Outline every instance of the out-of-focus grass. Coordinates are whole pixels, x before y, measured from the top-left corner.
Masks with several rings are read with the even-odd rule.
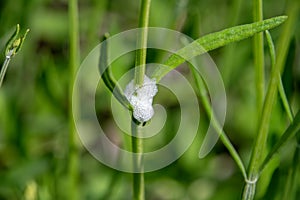
[[[17,23],[31,30],[21,50],[10,64],[0,94],[0,199],[21,199],[31,182],[36,183],[39,199],[65,199],[67,163],[68,114],[68,50],[67,1],[32,0],[0,1],[0,30],[1,64],[4,59],[4,45]],[[200,161],[197,156],[209,120],[202,115],[199,133],[193,144],[179,160],[166,168],[145,175],[146,193],[147,199],[239,199],[242,190],[243,178],[223,145],[219,143],[207,157]],[[249,39],[214,51],[210,53],[220,70],[226,87],[228,107],[225,129],[246,163],[248,162],[256,126],[255,113],[254,74],[252,49],[252,40]],[[178,30],[196,39],[201,35],[239,24],[252,22],[252,12],[251,1],[233,0],[214,0],[208,1],[186,0],[166,1],[152,0],[150,26],[158,26]],[[112,35],[125,30],[137,27],[139,6],[137,1],[103,0],[80,0],[79,5],[81,46],[82,58],[98,43],[102,34],[109,31]],[[124,173],[117,173],[95,160],[82,146],[80,152],[80,191],[83,199],[100,199],[107,195],[111,199],[130,199],[131,176]],[[283,82],[294,111],[300,108],[300,67],[298,55],[299,51],[300,21],[298,20],[288,59],[283,76]],[[101,82],[96,99],[98,99],[96,107],[99,115],[106,117],[102,123],[106,128],[122,138],[122,133],[116,128],[110,129],[116,125],[111,118],[109,94]],[[288,124],[288,120],[280,101],[276,103],[272,115],[268,148],[273,145]],[[284,183],[286,176],[285,172],[292,162],[292,153],[295,146],[292,142],[288,148],[284,148],[283,156],[276,161],[283,163],[274,173],[272,181]],[[163,102],[168,110],[168,125],[164,128],[169,133],[176,129],[178,108],[175,101],[168,101],[168,93],[158,95],[156,101]],[[286,0],[273,1],[264,1],[264,18],[285,14]],[[129,65],[128,68],[133,67],[134,57],[130,55],[114,63],[113,70],[119,78],[123,72],[118,69],[118,65]],[[147,147],[152,148],[171,140],[172,134],[150,139]],[[271,30],[275,45],[281,29]],[[150,62],[160,62],[158,52],[154,52]],[[271,66],[267,52],[265,58],[267,68]],[[267,81],[271,70],[267,69],[266,74]],[[186,71],[187,77],[191,78],[190,74]],[[266,195],[261,191],[260,196]],[[298,179],[295,184],[300,184]]]

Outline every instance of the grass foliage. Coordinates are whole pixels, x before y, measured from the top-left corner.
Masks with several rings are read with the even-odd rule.
[[[145,195],[145,199],[185,199],[194,200],[211,199],[215,200],[238,199],[253,199],[255,189],[255,199],[297,199],[300,195],[300,158],[300,64],[298,56],[300,52],[300,4],[298,0],[259,1],[223,0],[200,1],[196,0],[172,0],[168,1],[152,0],[150,9],[149,22],[146,15],[147,8],[135,1],[105,0],[69,1],[27,0],[7,1],[0,2],[0,60],[4,70],[0,93],[0,199],[48,200],[53,199],[132,199],[132,196]],[[147,53],[141,49],[135,54],[125,55],[113,63],[103,75],[96,94],[96,109],[100,124],[109,137],[119,142],[125,148],[130,148],[129,139],[117,127],[112,117],[110,106],[110,92],[117,85],[116,98],[125,106],[131,109],[116,81],[133,66],[148,63],[164,63],[171,68],[153,72],[153,77],[159,80],[172,69],[177,68],[194,86],[200,102],[201,119],[199,131],[193,144],[180,159],[163,169],[132,178],[129,174],[118,172],[103,165],[93,158],[77,140],[72,125],[70,93],[76,68],[82,60],[107,32],[111,35],[133,28],[147,26],[159,26],[179,31],[195,39],[194,43],[188,44],[175,54],[167,58],[163,52],[149,49]],[[199,45],[205,48],[216,63],[223,78],[228,102],[225,127],[220,127],[211,110],[205,84],[193,69],[183,64],[185,60],[204,53]],[[178,126],[180,114],[180,108],[174,96],[161,88],[154,99],[165,107],[168,116],[164,130],[152,138],[143,140],[143,151],[152,151],[167,144],[173,138]],[[209,155],[202,159],[198,158],[199,149],[208,126],[210,118],[220,136],[220,140]],[[6,57],[7,50],[6,43],[14,33],[15,25],[20,23],[21,33],[25,33],[26,39],[22,42],[22,48],[7,64]],[[141,83],[145,69],[139,68],[136,72],[136,85]],[[135,151],[140,151],[141,141],[135,141]],[[144,42],[148,34],[142,33],[140,44]],[[132,180],[140,191],[132,191]],[[27,35],[22,29],[27,27],[31,29]],[[257,68],[263,60],[263,69]],[[107,55],[102,54],[100,60],[104,60]],[[79,12],[76,18],[76,3]],[[140,131],[133,125],[133,131]],[[142,10],[139,18],[140,5]],[[254,184],[256,177],[259,181]]]

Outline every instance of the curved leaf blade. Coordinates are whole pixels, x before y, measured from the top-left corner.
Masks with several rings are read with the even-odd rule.
[[[170,67],[168,68],[159,68],[153,72],[152,76],[157,82],[163,77],[170,71],[186,61],[194,57],[226,45],[230,43],[240,41],[250,37],[257,33],[277,27],[287,19],[287,16],[280,16],[272,18],[263,21],[237,26],[230,28],[217,32],[206,35],[196,40],[178,51],[170,56],[163,64]]]
[[[298,111],[293,121],[290,125],[286,130],[274,147],[273,147],[264,160],[259,170],[260,174],[272,158],[285,143],[291,138],[295,136],[298,131],[300,131],[300,111]]]

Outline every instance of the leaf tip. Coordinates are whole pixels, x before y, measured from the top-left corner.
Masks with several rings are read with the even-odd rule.
[[[284,15],[283,16],[279,16],[278,19],[278,21],[282,22],[281,23],[287,20],[288,18],[288,16]]]

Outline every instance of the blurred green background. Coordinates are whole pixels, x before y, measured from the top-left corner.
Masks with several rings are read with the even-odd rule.
[[[70,75],[69,66],[69,49],[68,6],[67,0],[18,0],[14,1],[0,0],[0,60],[3,64],[5,43],[13,32],[16,24],[20,24],[22,30],[31,29],[21,50],[11,61],[0,92],[0,199],[39,199],[43,200],[54,199],[67,199],[68,141],[68,112],[69,106],[68,91]],[[220,199],[240,199],[244,181],[236,165],[220,141],[209,155],[203,159],[198,159],[198,151],[209,122],[200,106],[202,112],[199,132],[193,144],[181,158],[166,168],[145,175],[146,199],[153,200],[181,199],[185,200]],[[253,54],[251,38],[213,51],[210,54],[219,68],[223,78],[226,89],[228,104],[226,123],[224,128],[246,164],[248,163],[256,127]],[[252,22],[252,1],[234,0],[152,0],[150,19],[150,26],[164,27],[182,32],[195,39],[202,35],[236,25]],[[79,0],[79,17],[81,62],[99,42],[102,35],[107,31],[112,35],[137,27],[138,22],[139,0]],[[103,165],[91,156],[84,147],[80,145],[80,174],[79,187],[80,199],[131,199],[131,174],[117,172]],[[279,154],[259,182],[257,199],[280,199],[282,191],[277,188],[284,188],[296,144],[293,139]],[[300,108],[300,22],[299,14],[283,75],[283,80],[288,98],[295,113]],[[100,118],[105,118],[102,123],[105,128],[121,139],[123,133],[118,129],[113,121],[110,106],[110,94],[101,82],[98,88],[97,109]],[[268,144],[269,148],[276,142],[289,123],[281,102],[278,100],[273,110]],[[168,99],[168,94],[161,93],[157,101],[164,105],[168,113],[168,122],[165,128],[167,133],[175,132],[178,121],[177,117],[179,108],[176,102]],[[293,0],[264,0],[264,18],[286,14],[287,5]],[[118,65],[128,65],[128,69],[134,65],[132,56],[127,59],[123,59],[113,65],[115,76],[119,77],[125,72],[119,70]],[[270,61],[266,44],[265,59],[267,80],[270,72]],[[173,135],[169,133],[162,142],[160,137],[150,142],[165,145]],[[282,30],[281,26],[271,31],[275,44]],[[296,179],[295,186],[297,193],[300,197],[300,179]],[[161,62],[159,56],[147,57],[150,62]],[[189,71],[183,68],[183,73],[192,81]]]

